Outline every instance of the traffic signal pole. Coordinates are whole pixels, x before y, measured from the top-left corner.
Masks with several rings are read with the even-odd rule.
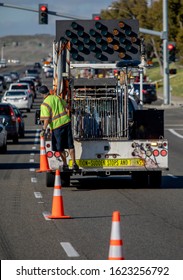
[[[168,2],[167,0],[163,0],[163,39],[163,69],[164,89],[163,87],[164,93],[164,103],[165,105],[169,105],[171,104],[171,100],[169,82],[169,65],[168,46]]]

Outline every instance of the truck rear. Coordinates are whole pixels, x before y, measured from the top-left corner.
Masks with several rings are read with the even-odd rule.
[[[135,21],[109,21],[100,20],[98,21],[57,21],[57,37],[61,40],[54,45],[54,72],[53,87],[54,93],[62,96],[70,105],[72,109],[71,116],[73,133],[76,155],[76,159],[79,169],[77,173],[83,176],[94,176],[131,175],[134,183],[141,187],[147,186],[154,187],[159,187],[161,183],[162,171],[168,169],[168,142],[164,137],[164,114],[163,110],[147,109],[140,108],[132,97],[129,96],[127,87],[129,74],[133,67],[137,67],[140,62],[140,42],[137,36],[138,26]],[[53,186],[54,182],[54,173],[56,169],[60,169],[62,182],[65,186],[69,186],[70,182],[70,178],[74,173],[71,168],[72,162],[67,152],[67,158],[70,169],[67,173],[62,171],[62,161],[58,152],[52,151],[51,138],[49,132],[45,139],[47,155],[49,166],[52,171],[47,173],[47,186]],[[124,61],[118,70],[122,78],[119,83],[118,77],[106,77],[98,78],[95,69],[94,62],[97,62],[99,68],[104,70],[108,67],[117,68],[115,63],[120,60]],[[88,75],[87,77],[81,77],[81,61],[82,67]],[[92,62],[88,66],[87,61],[92,59]]]

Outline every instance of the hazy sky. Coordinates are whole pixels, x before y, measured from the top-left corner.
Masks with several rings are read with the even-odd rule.
[[[8,35],[32,35],[37,33],[40,34],[45,33],[55,35],[55,21],[65,19],[65,18],[49,15],[49,25],[38,25],[38,13],[32,12],[16,9],[4,7],[0,6],[0,37]],[[106,9],[114,0],[47,0],[43,1],[31,0],[1,0],[0,3],[9,4],[20,7],[33,9],[38,11],[38,5],[43,3],[48,4],[48,9],[51,11],[57,12],[61,14],[74,16],[81,19],[92,19],[92,14],[100,13],[101,9]]]

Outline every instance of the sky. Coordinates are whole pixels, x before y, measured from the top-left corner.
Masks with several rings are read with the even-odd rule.
[[[48,25],[39,25],[38,20],[38,13],[6,7],[0,6],[0,37],[11,35],[25,35],[44,34],[48,34],[55,35],[55,20],[64,20],[67,18],[49,15]],[[92,14],[99,14],[102,9],[106,9],[114,0],[45,0],[41,1],[33,0],[1,0],[0,3],[2,3],[29,9],[38,10],[39,4],[48,4],[48,10],[56,12],[60,14],[66,15],[73,16],[79,19],[92,19]]]

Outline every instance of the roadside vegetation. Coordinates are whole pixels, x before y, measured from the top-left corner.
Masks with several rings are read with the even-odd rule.
[[[170,87],[172,95],[176,96],[183,97],[183,66],[177,62],[169,65],[170,69],[176,69],[177,71],[177,73],[175,74],[169,75],[170,81]],[[152,82],[156,82],[157,84],[157,89],[159,92],[163,92],[163,77],[161,74],[160,68],[157,62],[152,67],[146,70],[146,74]]]

